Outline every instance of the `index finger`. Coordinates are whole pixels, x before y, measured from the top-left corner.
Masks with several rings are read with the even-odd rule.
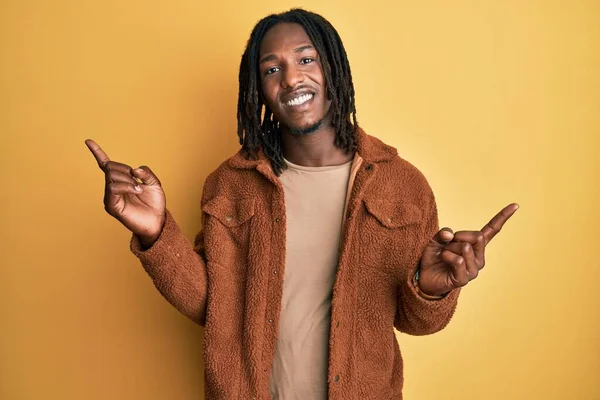
[[[505,223],[516,211],[519,207],[519,204],[513,203],[505,207],[484,226],[481,230],[484,236],[486,244],[490,242],[500,231]]]
[[[104,169],[105,164],[110,160],[106,153],[101,149],[99,145],[92,140],[88,138],[85,142],[87,146],[94,156],[98,164],[101,169]]]

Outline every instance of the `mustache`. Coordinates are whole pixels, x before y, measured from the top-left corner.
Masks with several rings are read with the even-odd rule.
[[[305,91],[309,91],[312,93],[318,93],[318,90],[308,85],[302,84],[304,85],[297,86],[292,89],[287,90],[283,92],[279,95],[280,100],[285,98],[296,92]]]

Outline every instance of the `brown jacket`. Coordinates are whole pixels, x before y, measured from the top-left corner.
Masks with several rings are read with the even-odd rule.
[[[224,163],[207,178],[202,195],[203,231],[196,237],[194,249],[180,231],[169,212],[160,239],[149,249],[142,252],[136,238],[132,238],[131,247],[163,296],[181,312],[205,327],[204,349],[206,398],[211,400],[232,399],[269,399],[269,376],[275,351],[284,277],[286,221],[283,188],[263,154],[256,160],[248,160],[239,153]],[[403,364],[393,327],[412,335],[423,335],[436,332],[446,326],[455,310],[459,289],[440,300],[428,300],[419,295],[412,282],[423,249],[438,229],[437,211],[433,194],[424,176],[413,166],[398,156],[395,149],[360,131],[358,153],[363,159],[350,194],[342,236],[339,262],[332,300],[328,386],[329,400],[402,399]]]

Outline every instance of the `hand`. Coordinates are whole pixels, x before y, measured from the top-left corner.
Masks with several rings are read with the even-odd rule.
[[[422,292],[428,295],[437,296],[445,294],[456,288],[462,287],[477,277],[480,270],[485,266],[485,248],[488,244],[502,228],[505,223],[520,207],[514,203],[507,206],[484,226],[481,231],[460,231],[455,233],[449,228],[442,228],[433,238],[426,247],[421,258],[419,277],[419,287]]]
[[[93,154],[100,168],[105,174],[105,188],[104,203],[107,213],[120,221],[123,225],[140,238],[143,247],[150,247],[160,235],[165,219],[166,198],[159,180],[146,165],[134,170],[130,166],[110,160],[104,151],[93,141],[89,139],[84,142]],[[138,184],[137,178],[143,183]]]

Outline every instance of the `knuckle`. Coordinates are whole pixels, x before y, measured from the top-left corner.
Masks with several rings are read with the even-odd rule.
[[[109,215],[114,216],[114,212],[113,208],[108,205],[109,204],[104,204],[104,209]]]
[[[500,227],[494,226],[493,224],[489,223],[488,222],[487,227],[490,229],[496,232],[499,232],[500,231]]]

